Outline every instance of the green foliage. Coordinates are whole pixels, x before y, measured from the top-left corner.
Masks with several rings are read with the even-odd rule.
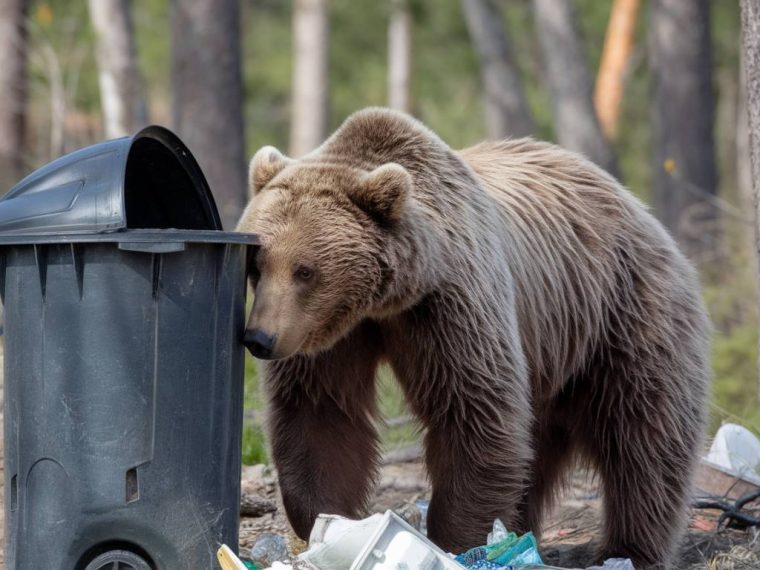
[[[59,65],[66,95],[67,115],[66,151],[101,138],[98,81],[93,36],[85,1],[55,0],[32,0],[29,13],[30,47],[30,165],[39,165],[49,160],[51,66]],[[413,112],[456,148],[472,144],[485,136],[479,64],[462,16],[460,0],[413,0]],[[725,250],[720,261],[703,272],[706,300],[716,327],[713,348],[714,392],[713,427],[722,419],[734,418],[760,432],[760,413],[757,409],[757,278],[746,227],[727,217]],[[291,61],[291,0],[242,0],[241,27],[248,155],[267,143],[288,150]],[[387,97],[387,28],[389,1],[330,0],[330,127],[337,127],[351,112],[368,105],[384,105]],[[624,182],[645,201],[649,197],[652,171],[650,99],[651,89],[646,52],[647,3],[643,3],[637,24],[634,52],[627,77],[616,148]],[[737,2],[712,2],[713,80],[717,101],[716,140],[721,172],[721,198],[741,204],[735,176],[736,135],[735,114],[738,94],[739,18]],[[132,0],[140,68],[147,87],[152,122],[171,124],[170,23],[169,0]],[[535,34],[530,0],[498,1],[517,65],[521,70],[526,96],[536,122],[538,138],[553,140],[552,112],[545,81],[541,50]],[[611,1],[576,0],[577,14],[592,74],[599,66]],[[378,388],[382,416],[395,417],[406,414],[401,391],[388,369],[380,370]],[[261,427],[261,413],[246,419],[244,445],[246,462],[266,460],[266,447]],[[261,411],[264,406],[254,360],[246,360],[245,409]],[[419,436],[414,425],[381,429],[385,448],[405,443]]]
[[[243,464],[249,465],[251,464],[268,463],[268,458],[265,437],[261,426],[248,423],[243,426],[243,443],[242,458]]]
[[[383,365],[378,372],[378,381],[377,385],[380,417],[386,420],[406,416],[409,412],[405,402],[403,392],[389,367]],[[419,434],[417,425],[412,421],[394,426],[381,426],[380,434],[383,448],[388,450],[402,446],[416,440]]]
[[[244,63],[245,114],[248,154],[252,155],[260,147],[269,144],[287,152],[290,90],[292,67],[291,55],[292,51],[290,31],[290,3],[277,0],[246,0],[243,5],[243,53]]]
[[[709,433],[714,433],[722,421],[729,421],[742,424],[760,435],[760,408],[757,402],[757,384],[758,332],[756,323],[739,326],[727,333],[716,330],[714,338],[712,358],[715,377],[713,385],[713,402]]]
[[[151,120],[155,122],[168,125],[171,121],[170,112],[170,31],[169,8],[168,2],[152,0],[133,0],[133,18],[140,69],[143,76],[148,99],[150,103]]]
[[[259,381],[259,372],[256,360],[246,353],[245,368],[244,395],[244,409],[246,413],[243,431],[243,463],[247,464],[264,463],[268,462],[268,454],[262,418],[265,405],[261,387]]]
[[[711,271],[705,271],[704,297],[714,326],[712,353],[713,383],[709,433],[713,434],[722,421],[729,421],[742,424],[760,435],[760,407],[758,403],[758,299],[757,266],[754,256],[751,227],[735,224],[725,234],[726,251],[721,259],[715,263]]]

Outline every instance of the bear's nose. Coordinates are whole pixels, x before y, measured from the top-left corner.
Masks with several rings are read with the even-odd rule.
[[[275,345],[276,336],[270,335],[259,329],[254,329],[245,331],[243,342],[246,347],[254,357],[262,359],[270,359]]]

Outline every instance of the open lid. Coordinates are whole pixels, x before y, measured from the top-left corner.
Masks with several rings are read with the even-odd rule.
[[[222,230],[221,222],[209,187],[197,163],[186,146],[171,131],[159,126],[149,126],[133,136],[103,142],[66,155],[35,171],[12,188],[0,202],[0,233],[27,234],[88,234],[130,229],[153,229]]]

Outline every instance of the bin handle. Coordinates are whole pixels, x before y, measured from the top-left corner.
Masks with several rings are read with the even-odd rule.
[[[186,246],[185,242],[118,242],[118,249],[125,251],[152,253],[168,253],[181,252],[185,250]]]

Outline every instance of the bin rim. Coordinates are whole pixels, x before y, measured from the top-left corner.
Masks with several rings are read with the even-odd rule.
[[[102,233],[60,234],[24,234],[0,233],[0,245],[20,245],[86,243],[118,243],[122,242],[139,243],[192,243],[235,244],[256,246],[261,244],[260,237],[256,234],[214,230],[154,229],[126,229],[113,232]]]

